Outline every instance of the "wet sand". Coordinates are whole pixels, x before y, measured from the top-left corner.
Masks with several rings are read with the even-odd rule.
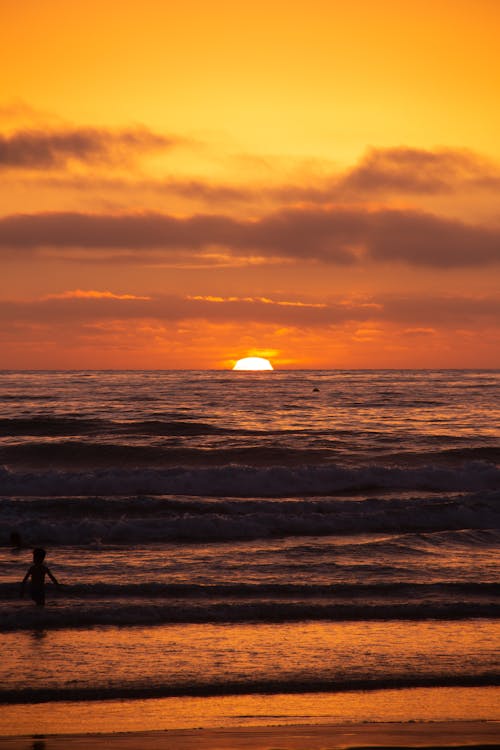
[[[356,748],[491,748],[500,746],[500,722],[445,722],[354,724],[340,724],[231,728],[106,734],[17,737],[0,738],[0,746],[6,750],[82,750],[176,750],[344,750]]]

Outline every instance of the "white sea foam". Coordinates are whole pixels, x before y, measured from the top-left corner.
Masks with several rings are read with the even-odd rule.
[[[195,542],[215,542],[291,536],[319,536],[352,533],[388,531],[431,531],[469,529],[494,529],[500,526],[500,491],[486,491],[464,495],[437,495],[429,497],[345,499],[329,498],[258,500],[231,499],[211,501],[166,498],[164,506],[159,498],[130,498],[117,500],[100,497],[57,501],[45,498],[26,500],[5,500],[0,513],[0,533],[6,541],[11,531],[21,529],[24,537],[40,544],[86,544],[98,541],[109,544],[135,544],[170,541]]]

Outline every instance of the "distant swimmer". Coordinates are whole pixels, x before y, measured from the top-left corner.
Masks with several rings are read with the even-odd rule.
[[[31,581],[30,589],[31,597],[37,606],[45,606],[45,576],[47,575],[58,588],[60,585],[49,569],[44,563],[46,552],[43,548],[35,548],[33,551],[33,564],[28,570],[21,584],[21,597],[23,597],[26,583],[30,577]]]
[[[16,531],[11,531],[9,538],[10,546],[15,550],[21,549],[25,546],[21,537],[20,533]]]
[[[321,390],[317,387],[315,387],[311,390],[313,390],[313,392],[318,392]]]

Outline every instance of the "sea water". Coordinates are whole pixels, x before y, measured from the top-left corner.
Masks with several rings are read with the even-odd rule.
[[[1,633],[0,700],[4,705],[4,733],[13,734],[19,716],[43,702],[80,708],[96,700],[127,700],[155,717],[147,728],[241,722],[243,697],[248,723],[273,713],[288,720],[311,718],[311,695],[322,718],[339,718],[339,696],[354,696],[358,719],[391,717],[395,691],[458,691],[459,701],[426,700],[430,709],[416,716],[437,718],[495,718],[492,691],[498,683],[498,562],[500,483],[500,371],[75,372],[6,372],[0,373],[0,627]],[[64,586],[59,590],[49,583],[45,610],[19,598],[19,583],[30,563],[32,546],[46,547],[48,565]],[[178,700],[197,701],[198,708],[181,711]],[[13,548],[10,533],[18,532],[24,546]],[[376,714],[372,695],[386,707]]]

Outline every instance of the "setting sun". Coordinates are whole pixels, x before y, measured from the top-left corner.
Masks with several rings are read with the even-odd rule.
[[[274,369],[270,361],[264,358],[258,357],[247,357],[237,361],[232,370],[240,370],[238,371],[246,370],[246,371],[250,370],[254,371],[259,370],[272,370]]]

